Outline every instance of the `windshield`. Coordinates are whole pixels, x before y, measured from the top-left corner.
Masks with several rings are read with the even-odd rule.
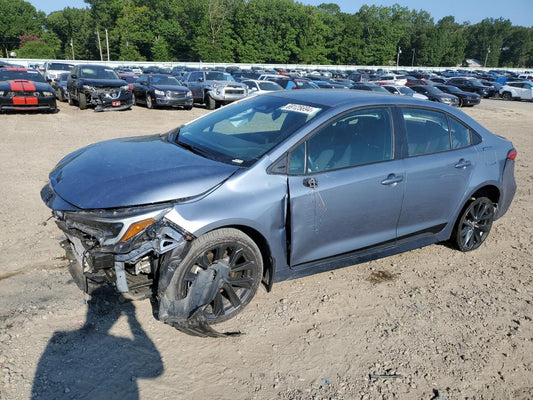
[[[93,79],[111,79],[109,80],[119,79],[116,73],[112,69],[108,68],[83,67],[81,70],[80,76],[84,78]]]
[[[453,93],[460,93],[461,91],[460,89],[454,86],[446,86],[442,87],[439,87],[439,89]]]
[[[41,74],[34,70],[14,69],[9,70],[4,70],[0,72],[0,81],[17,80],[28,80],[30,81],[46,83],[46,82]]]
[[[269,91],[282,90],[284,89],[276,83],[268,81],[262,81],[258,83],[261,90]]]
[[[152,84],[155,85],[165,85],[176,86],[180,86],[180,82],[175,78],[171,76],[166,75],[164,76],[153,76],[152,79]]]
[[[210,80],[229,81],[235,81],[235,80],[230,74],[222,72],[213,71],[211,72],[207,72],[206,75],[206,80]]]
[[[69,71],[72,69],[73,65],[68,64],[56,63],[52,63],[48,65],[48,70],[56,70]]]
[[[402,87],[398,87],[398,89],[402,94],[406,95],[410,95],[412,96],[414,92],[415,91],[409,88],[410,87],[403,86]]]
[[[298,129],[321,113],[325,107],[309,103],[273,96],[258,96],[238,102],[209,114],[182,127],[177,138],[177,143],[205,157],[233,165],[249,166],[267,152],[276,146]]]

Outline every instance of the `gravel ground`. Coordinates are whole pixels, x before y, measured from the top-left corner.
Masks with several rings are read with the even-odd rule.
[[[516,164],[517,194],[508,214],[494,224],[490,237],[479,250],[463,254],[445,245],[433,245],[396,256],[274,285],[270,294],[261,289],[250,305],[230,323],[245,332],[243,336],[225,339],[203,339],[187,336],[155,320],[150,301],[120,304],[111,292],[91,300],[78,290],[70,278],[59,242],[62,236],[54,224],[45,224],[50,212],[40,201],[39,192],[50,170],[62,156],[86,144],[105,139],[162,132],[208,112],[196,107],[192,110],[149,110],[139,107],[127,112],[94,113],[61,104],[58,115],[1,115],[0,179],[3,189],[0,198],[0,265],[0,399],[128,399],[132,398],[223,399],[533,399],[533,298],[532,215],[533,103],[483,100],[481,105],[463,110],[488,128],[512,140],[519,152]]]

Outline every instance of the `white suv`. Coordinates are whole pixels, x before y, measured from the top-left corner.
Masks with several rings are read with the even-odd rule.
[[[502,98],[506,100],[516,99],[519,100],[533,100],[533,82],[529,81],[521,81],[517,82],[510,82],[503,86],[502,87],[499,92]]]

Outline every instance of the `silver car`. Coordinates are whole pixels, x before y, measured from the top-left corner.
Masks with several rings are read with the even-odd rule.
[[[89,293],[100,285],[111,284],[126,298],[154,297],[159,305],[159,319],[187,333],[205,336],[220,336],[210,325],[232,318],[250,302],[262,282],[268,290],[276,282],[343,267],[450,239],[461,252],[477,249],[489,234],[493,221],[505,214],[515,194],[514,162],[517,153],[510,141],[493,134],[467,115],[450,106],[401,96],[391,96],[358,91],[308,90],[267,93],[239,101],[162,135],[132,137],[93,144],[68,155],[57,164],[41,194],[66,237],[64,243],[73,277],[81,289]]]

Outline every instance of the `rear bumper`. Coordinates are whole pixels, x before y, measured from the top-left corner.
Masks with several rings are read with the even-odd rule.
[[[516,192],[517,187],[514,175],[514,160],[507,159],[503,172],[501,196],[498,205],[494,218],[497,219],[503,216],[508,210]]]

